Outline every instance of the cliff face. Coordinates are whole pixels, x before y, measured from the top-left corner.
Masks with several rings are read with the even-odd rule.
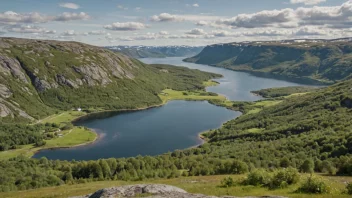
[[[349,42],[317,41],[298,42],[293,41],[289,42],[262,42],[221,44],[208,46],[199,54],[191,58],[185,59],[185,61],[222,67],[240,71],[245,71],[267,73],[278,76],[297,78],[304,78],[326,83],[332,83],[341,80],[350,79],[352,70],[352,44]]]

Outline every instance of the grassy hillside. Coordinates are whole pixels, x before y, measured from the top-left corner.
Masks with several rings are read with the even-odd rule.
[[[305,80],[310,82],[330,84],[338,81],[350,79],[352,70],[352,45],[350,42],[338,41],[340,42],[320,40],[322,41],[312,41],[298,42],[294,41],[270,42],[260,42],[238,43],[221,44],[208,46],[199,54],[191,58],[185,59],[185,61],[211,65],[222,67],[239,71],[245,71],[260,75],[265,75],[273,77],[284,78],[294,80]]]

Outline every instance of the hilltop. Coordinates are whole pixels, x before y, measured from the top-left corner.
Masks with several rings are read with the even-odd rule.
[[[105,48],[118,52],[134,58],[156,58],[175,57],[187,57],[195,55],[201,52],[204,47],[200,46],[201,47],[193,46],[110,46]]]
[[[244,71],[252,73],[256,75],[273,77],[299,81],[305,81],[320,84],[331,84],[343,80],[350,79],[352,70],[352,44],[349,37],[344,39],[326,40],[308,40],[303,39],[299,40],[267,41],[231,43],[210,45],[204,48],[202,52],[193,57],[185,59],[185,61],[227,68],[238,71]]]

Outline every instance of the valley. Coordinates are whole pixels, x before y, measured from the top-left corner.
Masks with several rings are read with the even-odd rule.
[[[35,133],[35,127],[44,130],[45,138],[37,135],[38,139],[32,144],[10,143],[6,151],[0,152],[0,165],[7,174],[2,175],[8,181],[0,185],[3,192],[39,188],[28,183],[33,180],[34,172],[40,171],[35,180],[41,188],[55,185],[72,184],[91,182],[95,185],[101,185],[95,182],[109,179],[127,181],[165,182],[162,178],[175,178],[173,185],[184,187],[179,182],[185,178],[198,176],[196,180],[209,175],[231,175],[236,185],[247,187],[243,180],[253,174],[265,174],[269,181],[259,181],[261,191],[256,187],[242,193],[287,195],[300,197],[294,189],[300,189],[309,178],[305,174],[313,171],[320,174],[313,177],[337,187],[323,189],[337,197],[344,197],[344,183],[334,181],[326,175],[334,175],[338,178],[343,175],[350,175],[349,166],[350,133],[346,133],[344,129],[349,127],[349,80],[327,87],[306,87],[310,84],[300,84],[276,79],[260,77],[246,73],[228,70],[222,68],[183,62],[184,57],[150,58],[131,61],[144,71],[132,80],[116,79],[117,90],[135,90],[145,98],[150,98],[150,103],[139,103],[139,99],[129,100],[132,98],[115,92],[116,88],[108,85],[76,88],[63,84],[57,88],[46,90],[36,87],[35,80],[29,85],[40,100],[30,96],[31,100],[36,100],[54,113],[43,116],[32,116],[37,112],[24,105],[23,110],[30,116],[40,118],[32,121],[24,120],[22,114],[13,113],[13,117],[3,117],[2,127],[8,130],[14,130],[6,127],[27,127],[30,133]],[[277,187],[276,179],[281,170],[283,174],[296,174],[298,180],[293,183],[289,183],[281,190],[273,191],[267,188],[268,185]],[[2,95],[5,104],[13,104],[21,100],[13,89],[16,84],[6,84],[12,94]],[[226,191],[232,195],[239,195],[239,188],[233,187]],[[215,183],[219,186],[227,177],[219,176]],[[216,186],[212,191],[223,193],[222,187]],[[140,86],[149,86],[149,89],[138,92]],[[11,73],[1,78],[11,77],[9,82],[16,77]],[[287,167],[293,167],[296,172],[285,172]],[[32,175],[20,180],[14,180],[22,175]],[[53,100],[60,100],[61,105],[59,109]],[[101,98],[94,103],[90,102],[92,97]],[[191,192],[201,192],[188,185]],[[78,105],[70,106],[74,97]],[[210,184],[206,182],[198,186],[202,188]],[[53,150],[41,150],[47,148],[58,148]],[[79,97],[68,93],[76,92]],[[82,111],[73,108],[81,107]],[[159,144],[149,144],[155,141]],[[61,129],[59,133],[53,131]],[[23,164],[31,165],[27,168]],[[168,64],[183,66],[177,67]],[[19,185],[10,181],[16,181]],[[305,101],[316,101],[311,103]]]

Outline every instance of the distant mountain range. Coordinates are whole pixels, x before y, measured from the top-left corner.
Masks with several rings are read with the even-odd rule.
[[[233,70],[250,72],[259,75],[269,75],[274,77],[294,79],[300,81],[305,80],[318,83],[329,84],[339,81],[352,78],[352,38],[340,38],[331,40],[313,39],[282,40],[278,41],[268,41],[246,42],[233,43],[209,45],[202,50],[198,55],[185,59],[185,61],[227,68]]]
[[[175,57],[186,57],[193,56],[199,53],[203,50],[204,46],[108,46],[107,49],[125,54],[126,55],[135,58],[156,58]]]

